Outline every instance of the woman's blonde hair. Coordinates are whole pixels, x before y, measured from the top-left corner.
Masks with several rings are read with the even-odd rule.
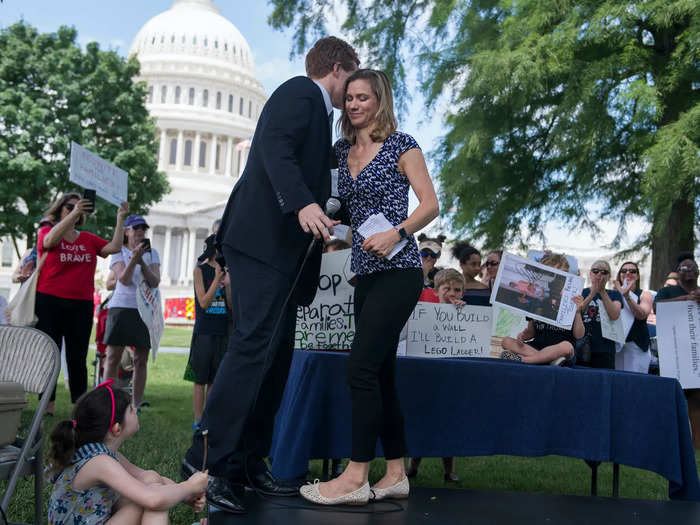
[[[46,212],[45,215],[54,225],[61,221],[61,211],[68,201],[75,199],[79,200],[82,198],[79,194],[70,192],[63,195],[52,203]],[[76,223],[76,225],[82,225],[86,217],[82,214]]]
[[[382,142],[396,131],[398,123],[394,114],[392,89],[388,77],[381,71],[369,69],[359,69],[349,77],[345,84],[343,101],[347,93],[348,87],[351,82],[363,79],[369,81],[372,90],[378,102],[378,109],[374,118],[375,126],[370,135],[373,141]],[[343,109],[339,123],[343,137],[353,145],[356,140],[356,129],[350,121],[344,104]]]

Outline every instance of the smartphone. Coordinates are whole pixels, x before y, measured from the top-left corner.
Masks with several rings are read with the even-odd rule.
[[[83,193],[83,199],[91,201],[92,205],[91,209],[90,209],[89,213],[91,213],[95,211],[96,192],[96,190],[92,189],[85,189]]]
[[[144,244],[145,250],[145,252],[150,252],[151,250],[151,246],[150,239],[146,238],[145,237],[142,241],[142,244]]]

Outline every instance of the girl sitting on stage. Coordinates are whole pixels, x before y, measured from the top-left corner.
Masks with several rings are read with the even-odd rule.
[[[572,365],[574,360],[575,340],[584,337],[585,331],[580,310],[580,306],[583,301],[583,296],[576,296],[571,299],[577,306],[572,329],[566,329],[538,320],[530,319],[526,328],[519,334],[517,339],[507,337],[503,339],[501,358],[536,364]],[[540,262],[545,265],[566,271],[570,268],[564,257],[554,254],[544,257]]]
[[[169,523],[168,510],[180,502],[186,502],[198,512],[204,507],[208,473],[196,473],[186,481],[177,484],[153,471],[146,471],[130,463],[118,450],[123,442],[138,431],[139,426],[136,408],[132,405],[130,396],[126,391],[112,388],[111,379],[79,397],[74,407],[72,420],[58,422],[51,433],[50,466],[53,486],[48,509],[48,522],[52,525],[80,525],[117,524],[165,525]]]

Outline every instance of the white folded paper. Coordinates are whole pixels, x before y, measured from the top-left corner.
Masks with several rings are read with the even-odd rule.
[[[378,213],[368,217],[364,223],[358,227],[357,231],[365,240],[372,235],[390,230],[394,227],[382,213]],[[386,256],[386,259],[391,260],[407,243],[407,239],[403,239],[395,244],[394,248],[388,256]]]

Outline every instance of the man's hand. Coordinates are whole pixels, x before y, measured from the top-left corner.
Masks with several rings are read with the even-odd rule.
[[[312,203],[298,211],[298,217],[299,223],[304,232],[313,234],[316,239],[323,238],[326,242],[330,241],[330,236],[333,232],[333,226],[340,224],[341,221],[333,220],[326,216],[320,206],[316,203]]]

